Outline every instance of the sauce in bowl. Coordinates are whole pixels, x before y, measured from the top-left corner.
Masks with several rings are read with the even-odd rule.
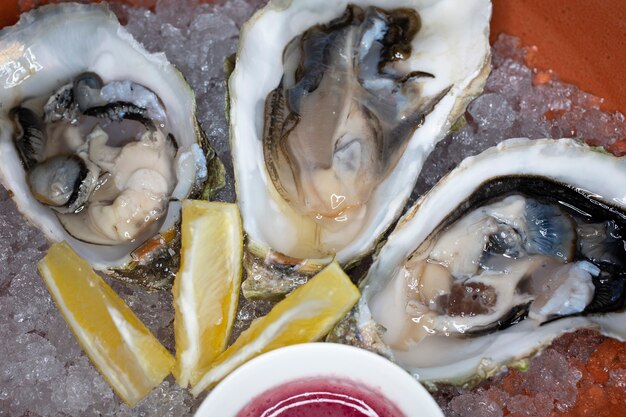
[[[397,365],[374,353],[351,346],[331,343],[307,343],[285,347],[265,353],[244,364],[230,374],[211,391],[194,417],[396,417],[444,417],[440,408],[423,386],[412,376]]]
[[[286,383],[266,391],[255,398],[239,412],[236,417],[407,417],[396,406],[379,392],[362,384],[345,379],[335,378],[308,378]]]

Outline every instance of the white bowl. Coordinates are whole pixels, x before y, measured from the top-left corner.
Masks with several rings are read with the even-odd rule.
[[[196,413],[194,417],[235,417],[251,400],[270,389],[291,381],[307,378],[324,376],[342,378],[361,383],[366,386],[379,391],[408,417],[443,417],[443,413],[428,392],[411,375],[395,364],[375,354],[365,350],[345,345],[329,343],[307,343],[278,349],[262,355],[243,365],[228,376],[209,394]]]

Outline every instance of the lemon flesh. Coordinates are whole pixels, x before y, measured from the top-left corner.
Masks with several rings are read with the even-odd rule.
[[[164,379],[170,372],[174,364],[174,358],[160,343],[115,292],[94,272],[89,264],[78,256],[66,242],[53,244],[47,254],[38,264],[38,269],[48,289],[70,328],[78,339],[79,343],[106,380],[125,403],[132,407]]]
[[[246,331],[222,354],[218,357],[208,369],[203,370],[198,382],[191,391],[195,395],[211,387],[239,366],[262,353],[289,345],[318,341],[328,333],[332,328],[352,307],[358,300],[360,295],[358,290],[335,261],[319,273],[307,283],[294,291],[275,306],[266,316],[256,319]]]
[[[181,264],[174,282],[173,291],[175,314],[174,328],[176,345],[176,366],[174,371],[178,384],[183,387],[196,384],[198,378],[193,378],[199,369],[209,366],[213,361],[226,347],[236,315],[236,311],[241,281],[243,248],[243,235],[241,221],[237,206],[233,204],[188,200],[183,202],[181,231],[182,235]]]

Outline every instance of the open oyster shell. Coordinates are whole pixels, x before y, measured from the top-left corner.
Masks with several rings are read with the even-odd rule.
[[[17,25],[0,30],[0,102],[0,179],[25,217],[54,241],[67,240],[74,249],[96,269],[153,288],[167,287],[174,275],[176,258],[173,254],[179,238],[177,229],[180,213],[180,201],[186,197],[205,197],[223,183],[223,168],[197,123],[195,97],[182,75],[162,54],[150,54],[130,36],[105,5],[62,4],[42,7],[22,15]]]
[[[377,256],[361,286],[362,298],[346,319],[336,327],[329,338],[375,350],[393,359],[422,381],[456,383],[474,382],[490,375],[509,363],[526,358],[546,345],[559,334],[583,327],[596,327],[609,336],[626,339],[626,195],[626,160],[568,139],[554,140],[511,139],[474,157],[465,160],[416,203],[400,221]]]
[[[249,278],[242,286],[247,297],[268,297],[285,294],[333,258],[347,268],[372,251],[382,234],[398,217],[409,196],[426,157],[462,113],[469,99],[481,90],[489,70],[490,54],[488,39],[491,4],[488,0],[455,1],[409,0],[350,1],[275,0],[254,15],[243,28],[235,68],[229,80],[231,144],[239,203],[248,240],[246,264]]]

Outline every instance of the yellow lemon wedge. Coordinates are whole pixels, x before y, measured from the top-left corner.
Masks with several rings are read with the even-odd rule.
[[[359,298],[360,292],[335,261],[319,273],[304,285],[295,290],[271,310],[266,316],[256,319],[224,353],[217,357],[211,366],[202,372],[201,377],[191,391],[195,397],[205,389],[210,388],[239,366],[251,359],[267,351],[290,345],[317,341],[324,337],[341,318],[349,311]]]
[[[144,397],[168,375],[174,365],[174,358],[159,342],[123,301],[92,269],[90,265],[76,254],[66,242],[53,244],[47,254],[38,264],[38,268],[48,289],[70,328],[89,357],[118,395],[131,407]]]
[[[181,231],[182,235],[181,264],[174,282],[173,295],[175,312],[174,329],[176,345],[176,365],[174,371],[178,384],[183,387],[198,382],[194,377],[198,370],[209,366],[217,356],[223,352],[227,345],[235,318],[241,282],[243,247],[243,235],[240,215],[237,206],[233,204],[191,200],[183,201]]]

